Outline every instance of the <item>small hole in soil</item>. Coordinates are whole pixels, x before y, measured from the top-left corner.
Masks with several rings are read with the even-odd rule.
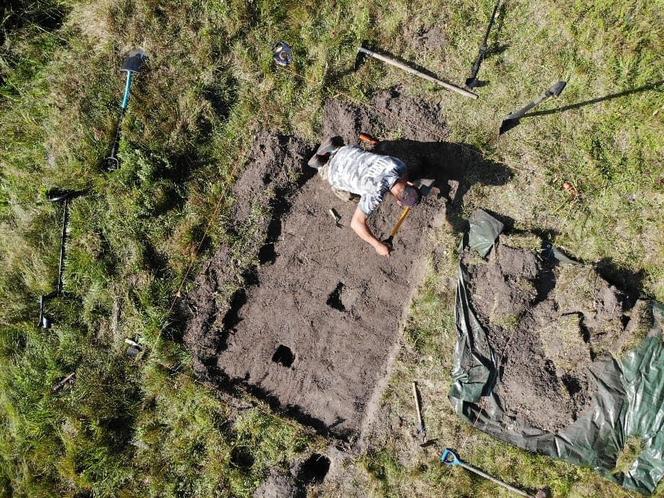
[[[243,469],[248,469],[252,467],[254,463],[254,458],[249,448],[245,446],[239,446],[231,449],[230,460],[231,464],[238,468]]]
[[[342,302],[341,298],[341,294],[343,290],[344,285],[341,281],[328,297],[326,304],[331,307],[339,311],[345,311],[345,308]]]
[[[572,397],[583,389],[578,379],[569,375],[562,375],[561,380],[567,390]]]
[[[315,453],[308,458],[305,462],[303,462],[299,470],[297,479],[306,484],[317,484],[322,483],[329,470],[330,464],[330,459],[326,456]]]
[[[291,349],[283,345],[279,345],[277,349],[272,357],[272,361],[281,365],[285,367],[290,367],[294,361],[295,356]]]
[[[276,259],[276,253],[274,248],[274,244],[267,244],[261,248],[258,255],[260,264],[274,263]]]

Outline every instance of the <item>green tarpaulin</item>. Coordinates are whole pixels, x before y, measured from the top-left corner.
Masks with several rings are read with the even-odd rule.
[[[618,359],[610,357],[595,361],[591,372],[598,386],[591,407],[572,424],[555,434],[525,425],[505,415],[494,389],[499,380],[497,359],[486,332],[473,310],[472,298],[467,289],[468,275],[462,263],[459,272],[456,302],[456,325],[458,336],[450,398],[458,414],[482,431],[532,452],[558,457],[575,464],[591,466],[606,477],[629,489],[648,494],[654,492],[664,473],[664,346],[662,339],[662,326],[664,322],[664,305],[655,301],[650,302],[654,318],[651,330],[639,346]],[[476,211],[470,219],[470,229],[463,242],[465,250],[475,250],[483,257],[489,253],[503,228],[503,224],[484,211]],[[627,472],[614,472],[617,460],[629,437],[638,437],[644,442],[643,449]],[[562,264],[573,263],[553,247],[550,253]]]

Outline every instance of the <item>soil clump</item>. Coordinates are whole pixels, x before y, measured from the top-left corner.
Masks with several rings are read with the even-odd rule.
[[[532,238],[516,237],[502,234],[485,261],[469,249],[462,254],[462,264],[467,270],[471,305],[485,329],[492,347],[500,362],[500,380],[494,389],[507,415],[527,425],[555,433],[571,424],[590,406],[596,388],[592,371],[594,360],[608,354],[619,357],[645,335],[647,318],[643,316],[644,304],[639,300],[632,308],[625,294],[607,282],[591,267],[579,264],[560,264],[551,252],[532,248]]]

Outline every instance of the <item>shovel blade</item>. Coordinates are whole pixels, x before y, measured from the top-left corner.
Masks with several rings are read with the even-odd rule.
[[[517,126],[518,126],[520,120],[516,119],[506,118],[501,124],[499,131],[499,135],[501,135],[512,129]]]
[[[560,94],[564,89],[566,85],[566,81],[559,81],[551,87],[548,91],[547,93],[552,96],[556,97],[560,95]]]
[[[143,68],[146,62],[147,62],[148,56],[144,50],[140,49],[137,49],[130,51],[121,68],[123,71],[139,73]]]

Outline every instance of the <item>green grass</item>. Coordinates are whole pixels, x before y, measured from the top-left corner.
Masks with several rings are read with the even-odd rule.
[[[97,2],[45,1],[15,3],[0,27],[7,36],[0,48],[0,294],[0,495],[51,496],[91,492],[100,496],[249,496],[273,465],[284,467],[298,455],[323,443],[305,429],[273,415],[261,404],[244,409],[191,377],[190,357],[172,337],[170,307],[183,279],[188,282],[219,242],[231,243],[240,256],[253,243],[251,227],[241,235],[225,233],[233,183],[243,170],[254,133],[263,126],[317,141],[324,98],[337,95],[366,103],[373,92],[401,83],[412,95],[442,102],[452,141],[475,145],[487,158],[508,165],[516,174],[507,186],[475,185],[465,197],[466,212],[480,206],[513,218],[518,229],[550,230],[556,243],[584,261],[610,263],[629,285],[639,284],[644,294],[664,300],[664,176],[662,99],[664,22],[661,2],[509,2],[489,42],[508,46],[483,64],[480,77],[491,81],[477,101],[466,100],[374,61],[351,73],[357,47],[364,39],[459,83],[466,78],[492,7],[492,1],[419,2],[285,2],[104,0]],[[555,496],[628,496],[589,470],[526,454],[479,433],[456,419],[446,399],[454,344],[453,293],[448,281],[456,276],[456,234],[440,231],[436,239],[445,252],[433,266],[411,312],[404,348],[383,401],[389,412],[411,414],[410,380],[421,381],[429,430],[476,465],[521,487],[551,486]],[[347,481],[327,485],[344,496],[355,485],[377,496],[496,496],[495,486],[436,464],[434,452],[409,451],[408,434],[395,433],[378,440],[346,466]],[[58,325],[48,332],[35,328],[38,295],[51,291],[56,277],[60,208],[43,202],[45,190],[54,185],[91,189],[92,195],[73,202],[66,287],[74,296],[50,307]],[[124,80],[118,69],[124,52],[140,45],[151,54],[149,69],[138,77],[123,129],[122,168],[111,176],[99,172],[100,161],[108,151]],[[502,117],[561,78],[569,80],[564,93],[540,109],[572,108],[523,120],[521,125],[497,140],[496,133]],[[274,69],[269,48],[278,39],[288,40],[296,50],[292,72]],[[230,451],[239,445],[251,448],[255,466],[244,471],[230,465]],[[144,343],[147,352],[136,362],[126,357],[125,337]],[[421,44],[418,37],[435,27],[445,36],[438,42]],[[55,394],[51,387],[75,370],[76,383]],[[580,194],[573,201],[561,185],[569,180]],[[575,104],[623,92],[623,96],[581,106]]]

